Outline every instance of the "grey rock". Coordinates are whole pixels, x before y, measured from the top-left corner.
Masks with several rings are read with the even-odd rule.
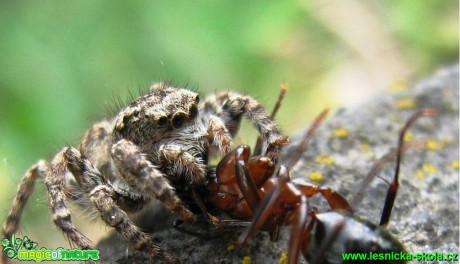
[[[398,134],[408,117],[420,108],[435,108],[439,113],[433,118],[421,118],[410,130],[415,140],[428,140],[432,146],[407,151],[403,158],[400,179],[400,187],[388,228],[391,233],[401,241],[409,253],[459,253],[459,171],[458,167],[459,155],[459,73],[458,64],[440,70],[432,76],[420,81],[406,90],[395,94],[383,93],[366,104],[352,109],[341,109],[321,126],[299,162],[290,172],[293,177],[308,177],[312,171],[319,171],[325,176],[319,184],[330,187],[349,199],[355,195],[364,177],[376,160],[397,145]],[[181,259],[185,263],[241,263],[244,258],[249,256],[253,263],[280,263],[280,259],[288,251],[289,227],[283,229],[280,241],[274,243],[270,241],[267,234],[259,233],[247,248],[239,247],[236,242],[241,230],[220,235],[216,238],[194,237],[178,231],[171,227],[174,216],[160,205],[156,204],[153,209],[138,219],[145,230],[149,230],[159,245]],[[105,263],[150,263],[156,261],[138,252],[128,252],[126,243],[120,240],[115,233],[97,244]],[[374,179],[365,191],[363,200],[356,210],[355,214],[366,218],[375,223],[379,221],[388,185],[379,179]],[[282,160],[286,161],[302,137],[301,133],[291,139],[292,144],[286,148]],[[321,211],[328,210],[327,204],[320,196],[311,202]],[[394,162],[387,166],[381,174],[382,178],[391,179],[394,169]],[[333,160],[333,164],[323,164],[315,162],[315,158],[320,155],[326,155]],[[335,133],[338,128],[346,129],[348,136],[338,137]],[[432,261],[424,261],[416,263],[435,263]],[[303,257],[300,262],[305,263]]]

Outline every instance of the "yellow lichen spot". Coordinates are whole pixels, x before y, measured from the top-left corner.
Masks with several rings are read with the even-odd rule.
[[[364,151],[365,152],[369,151],[370,147],[369,144],[365,143],[360,143],[359,146],[360,150]]]
[[[416,107],[416,102],[411,98],[403,98],[405,99],[401,99],[396,102],[396,108],[400,110],[408,109],[412,109]]]
[[[330,165],[334,163],[334,162],[333,158],[328,155],[319,155],[315,158],[315,162],[317,163],[324,164],[328,164]]]
[[[227,251],[231,251],[235,250],[235,245],[228,245],[227,250]]]
[[[396,115],[390,115],[389,118],[391,121],[396,122],[400,122],[401,120],[401,118]]]
[[[288,262],[288,254],[286,252],[282,252],[280,258],[278,259],[278,263],[281,264],[287,264]]]
[[[406,82],[401,80],[402,81],[397,81],[390,85],[389,90],[391,93],[395,93],[400,92],[408,88],[408,86]]]
[[[460,161],[456,160],[452,162],[451,165],[454,169],[459,169],[459,162]]]
[[[453,143],[453,141],[450,137],[450,139],[442,139],[440,142],[440,147],[443,148]]]
[[[439,145],[438,144],[435,140],[431,139],[428,139],[426,142],[426,147],[430,150],[435,150],[439,149]]]
[[[424,163],[422,167],[423,171],[423,172],[428,173],[434,173],[438,170],[436,168],[433,164],[427,163],[425,163],[425,165]]]
[[[419,170],[416,171],[416,177],[420,179],[424,179],[425,177],[425,175],[423,171],[419,169]]]
[[[244,256],[242,262],[242,264],[251,264],[252,262],[252,260],[250,256]]]
[[[348,137],[349,133],[347,129],[343,128],[336,128],[334,132],[334,136],[338,138],[344,138]]]
[[[409,142],[413,141],[414,137],[414,135],[411,131],[407,131],[404,136],[404,141]]]
[[[309,179],[314,182],[318,182],[322,181],[323,177],[322,173],[317,171],[312,172],[309,176]]]

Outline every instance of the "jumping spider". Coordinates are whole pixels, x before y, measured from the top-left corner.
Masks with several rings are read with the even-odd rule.
[[[196,219],[186,199],[195,188],[206,184],[208,180],[208,156],[220,151],[226,154],[231,150],[232,140],[238,130],[242,117],[245,116],[255,127],[267,146],[267,156],[276,161],[279,154],[279,142],[285,140],[269,115],[257,101],[250,97],[229,92],[221,93],[207,97],[200,105],[198,93],[160,83],[152,86],[147,94],[139,98],[120,111],[113,119],[95,124],[91,129],[86,132],[78,148],[65,147],[48,163],[42,160],[28,170],[19,185],[15,199],[3,226],[3,235],[8,238],[17,230],[22,212],[31,193],[36,179],[42,177],[46,186],[54,222],[75,245],[82,249],[92,249],[92,242],[73,225],[67,199],[77,200],[86,197],[98,212],[105,223],[114,228],[119,234],[133,249],[145,252],[168,262],[175,262],[175,258],[153,243],[150,237],[138,229],[129,218],[127,213],[138,212],[155,197],[176,213],[182,221],[192,222]]]

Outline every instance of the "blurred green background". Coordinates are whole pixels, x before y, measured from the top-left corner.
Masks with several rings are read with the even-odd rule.
[[[106,116],[106,109],[112,105],[114,94],[126,99],[128,93],[158,80],[170,80],[177,84],[197,88],[203,95],[223,90],[233,90],[251,95],[270,108],[276,100],[280,85],[284,81],[289,84],[289,90],[277,121],[288,136],[308,125],[309,120],[325,107],[352,106],[363,102],[383,89],[396,90],[444,65],[458,62],[458,1],[446,0],[402,1],[398,0],[374,1],[322,1],[103,1],[77,0],[71,1],[0,1],[0,210],[2,223],[14,195],[17,184],[27,168],[40,159],[49,159],[63,146],[77,143],[84,132],[96,121]],[[40,244],[50,248],[69,245],[51,222],[41,181],[26,209],[21,232]],[[84,228],[91,238],[96,239],[107,229],[100,223]],[[253,143],[254,136],[251,129],[246,129],[239,137],[240,142]],[[76,213],[81,222],[86,223],[85,213]]]

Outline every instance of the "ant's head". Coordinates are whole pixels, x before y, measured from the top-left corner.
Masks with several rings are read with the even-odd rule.
[[[306,254],[307,259],[312,260],[316,263],[314,260],[322,259],[321,263],[342,263],[342,259],[343,253],[374,253],[378,256],[387,261],[394,258],[385,258],[385,253],[392,254],[398,254],[406,252],[402,244],[386,230],[366,220],[347,213],[342,213],[335,210],[330,212],[315,214],[315,225],[312,234],[311,247]],[[403,261],[391,263],[405,263]]]

